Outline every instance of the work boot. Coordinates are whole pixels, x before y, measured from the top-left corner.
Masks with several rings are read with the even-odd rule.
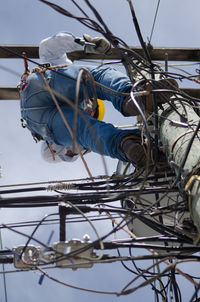
[[[131,135],[132,136],[127,136],[123,138],[120,145],[122,150],[126,156],[127,160],[131,162],[135,167],[140,168],[145,167],[147,159],[145,150],[141,143],[141,139],[137,136]]]
[[[154,92],[156,100],[158,105],[161,104],[166,103],[174,93],[174,89],[175,91],[178,87],[178,84],[176,80],[169,78],[167,79],[160,79],[162,80],[148,82],[147,84],[139,88],[145,91],[145,90],[150,92],[148,95],[146,95],[140,96],[140,100],[145,110],[145,111],[152,112],[153,110],[153,95],[151,92],[153,90],[157,90],[159,89],[161,91]],[[122,108],[122,113],[126,116],[135,116],[139,114],[140,114],[138,110],[130,97],[123,99]],[[171,91],[165,91],[167,90],[173,90]]]

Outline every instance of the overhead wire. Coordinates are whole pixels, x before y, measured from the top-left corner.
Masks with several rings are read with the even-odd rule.
[[[150,36],[149,41],[150,45],[151,43],[151,42],[154,30],[156,21],[157,19],[158,12],[160,4],[160,0],[158,0],[155,14],[152,27]]]
[[[3,286],[4,292],[5,302],[9,301],[8,300],[7,287],[7,282],[5,272],[5,265],[6,264],[2,263],[3,275]],[[1,229],[0,231],[0,247],[2,251],[3,248],[2,233]]]

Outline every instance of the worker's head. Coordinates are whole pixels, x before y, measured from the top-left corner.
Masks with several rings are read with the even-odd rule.
[[[39,55],[41,62],[49,62],[50,59],[51,66],[63,65],[67,64],[68,65],[72,65],[72,61],[68,58],[66,52],[66,48],[72,49],[71,48],[74,43],[73,40],[74,38],[70,34],[63,32],[61,32],[51,37],[46,38],[40,42],[39,47]],[[68,46],[66,46],[66,41],[68,41]],[[80,50],[80,45],[79,48]]]
[[[68,162],[72,162],[76,160],[78,156],[78,155],[71,156],[67,155],[70,154],[70,149],[67,147],[55,144],[56,143],[48,144],[48,143],[43,141],[42,144],[41,149],[41,153],[42,157],[46,162],[51,163],[58,163],[63,161]]]

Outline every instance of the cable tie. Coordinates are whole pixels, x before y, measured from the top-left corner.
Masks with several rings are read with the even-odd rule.
[[[48,191],[63,190],[68,190],[75,189],[76,187],[76,185],[72,183],[64,183],[62,184],[50,185],[45,189]]]

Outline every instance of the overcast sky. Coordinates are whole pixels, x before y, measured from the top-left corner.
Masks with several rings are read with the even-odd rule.
[[[0,136],[1,140],[0,157],[0,164],[2,168],[2,177],[0,181],[1,186],[11,184],[79,178],[88,176],[80,159],[72,164],[61,163],[54,165],[43,162],[40,156],[40,146],[34,142],[28,130],[22,128],[20,124],[20,118],[19,101],[0,101]],[[99,35],[86,28],[75,20],[69,19],[36,0],[5,0],[1,6],[0,15],[0,25],[1,31],[0,44],[27,44],[38,45],[41,40],[60,31],[71,32],[75,35],[80,36],[85,32],[93,36]],[[150,288],[144,290],[140,290],[133,295],[119,298],[114,296],[92,294],[79,291],[59,285],[45,278],[42,286],[38,285],[39,273],[30,273],[12,274],[6,275],[8,302],[57,301],[87,301],[91,299],[98,301],[133,301],[144,301],[144,295],[151,295],[146,297],[145,301],[153,301],[153,294]],[[199,47],[199,11],[200,7],[199,0],[171,0],[161,1],[151,43],[155,47],[163,46],[174,47]],[[51,272],[57,277],[70,283],[90,288],[119,291],[133,276],[119,264],[110,266],[98,265],[88,271],[83,270],[77,272],[66,270]],[[132,46],[140,46],[133,24],[127,0],[91,0],[101,14],[105,22],[114,34]],[[158,0],[135,0],[133,3],[143,36],[146,43],[150,36]],[[22,60],[6,60],[0,59],[0,86],[16,86],[24,69]],[[33,210],[35,211],[0,210],[1,223],[21,221],[25,219],[40,219],[47,213],[56,212],[55,209]],[[134,122],[132,118],[124,118],[107,103],[105,121],[122,125]],[[86,158],[89,168],[94,176],[105,174],[100,156],[90,153]],[[7,231],[3,235],[3,248],[10,248],[14,245],[24,243],[24,239]],[[71,0],[60,0],[54,2],[74,13],[78,13]],[[117,160],[106,158],[107,167],[110,175],[115,171]],[[76,225],[70,229],[72,237],[82,236],[82,230]],[[0,300],[3,302],[3,283],[1,280],[0,289]],[[45,231],[47,240],[52,228],[48,227]],[[103,235],[104,226],[102,223],[98,225]],[[182,301],[188,301],[187,292]],[[80,0],[79,4],[84,8],[84,1]],[[3,67],[9,68],[11,72],[5,71]],[[54,241],[58,240],[56,233]],[[88,8],[87,13],[92,16]],[[184,279],[182,285],[186,284]]]

